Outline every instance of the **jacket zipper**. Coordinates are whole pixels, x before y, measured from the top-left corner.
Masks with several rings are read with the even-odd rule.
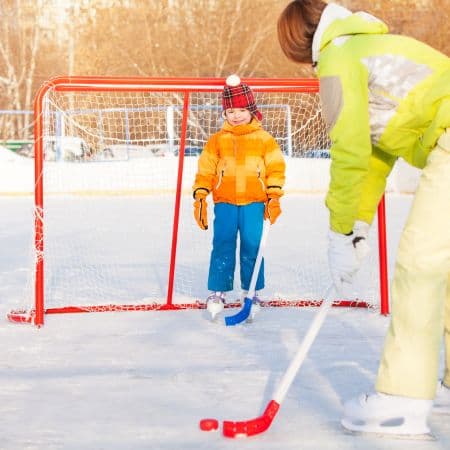
[[[222,169],[219,174],[219,178],[217,183],[215,187],[216,191],[219,187],[221,183],[222,179],[222,178],[224,175],[224,169]]]
[[[264,181],[261,178],[261,171],[258,165],[257,169],[258,179],[261,184],[263,191],[265,192],[266,190]]]

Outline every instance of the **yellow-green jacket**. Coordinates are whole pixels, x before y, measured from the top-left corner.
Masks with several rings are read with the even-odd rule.
[[[313,40],[313,61],[317,63],[317,73],[320,79],[320,93],[324,117],[327,123],[332,142],[331,153],[331,179],[326,201],[330,213],[331,229],[341,233],[350,232],[356,219],[371,223],[386,183],[386,179],[397,158],[401,158],[419,169],[425,166],[428,154],[435,146],[437,139],[450,124],[450,59],[432,48],[411,38],[388,34],[388,28],[383,22],[365,13],[352,13],[344,8],[330,3],[324,10]]]
[[[214,203],[223,202],[238,205],[244,205],[254,202],[265,202],[268,196],[281,196],[283,193],[282,189],[285,181],[285,162],[281,151],[276,141],[268,132],[263,129],[258,121],[254,119],[248,124],[232,126],[226,121],[220,131],[211,136],[200,155],[198,163],[198,169],[193,187],[194,192],[200,188],[205,189],[213,194]]]

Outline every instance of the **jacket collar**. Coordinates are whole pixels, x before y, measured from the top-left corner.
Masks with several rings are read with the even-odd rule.
[[[255,131],[256,130],[261,129],[261,125],[260,122],[255,119],[251,119],[253,120],[248,124],[232,126],[226,119],[223,125],[222,130],[226,132],[229,132],[235,135],[242,135],[251,133]]]

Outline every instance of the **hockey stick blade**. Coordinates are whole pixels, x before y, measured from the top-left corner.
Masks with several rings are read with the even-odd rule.
[[[245,421],[223,421],[223,436],[230,438],[247,437],[262,433],[268,429],[279,409],[280,405],[275,400],[271,400],[268,404],[263,414],[256,418]]]
[[[236,314],[229,316],[225,317],[225,322],[226,326],[231,326],[236,325],[243,322],[248,319],[249,316],[251,311],[252,305],[252,299],[246,297],[244,301],[244,305],[243,306]]]

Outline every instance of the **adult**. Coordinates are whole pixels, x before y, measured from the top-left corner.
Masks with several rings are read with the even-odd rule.
[[[329,248],[329,267],[337,290],[341,289],[343,283],[350,282],[360,263],[355,247],[365,239],[386,185],[386,180],[397,159],[401,158],[423,171],[399,245],[391,290],[392,310],[390,325],[385,341],[374,392],[349,401],[344,406],[343,426],[351,430],[409,435],[429,434],[428,419],[436,394],[442,336],[445,342],[445,371],[435,406],[443,406],[444,411],[450,411],[450,258],[450,58],[423,43],[409,37],[390,34],[384,22],[364,12],[354,13],[338,5],[317,0],[297,0],[289,3],[280,16],[278,23],[278,35],[281,48],[287,57],[295,62],[313,65],[320,80],[320,94],[323,115],[331,138],[331,177],[326,202],[330,215]]]

